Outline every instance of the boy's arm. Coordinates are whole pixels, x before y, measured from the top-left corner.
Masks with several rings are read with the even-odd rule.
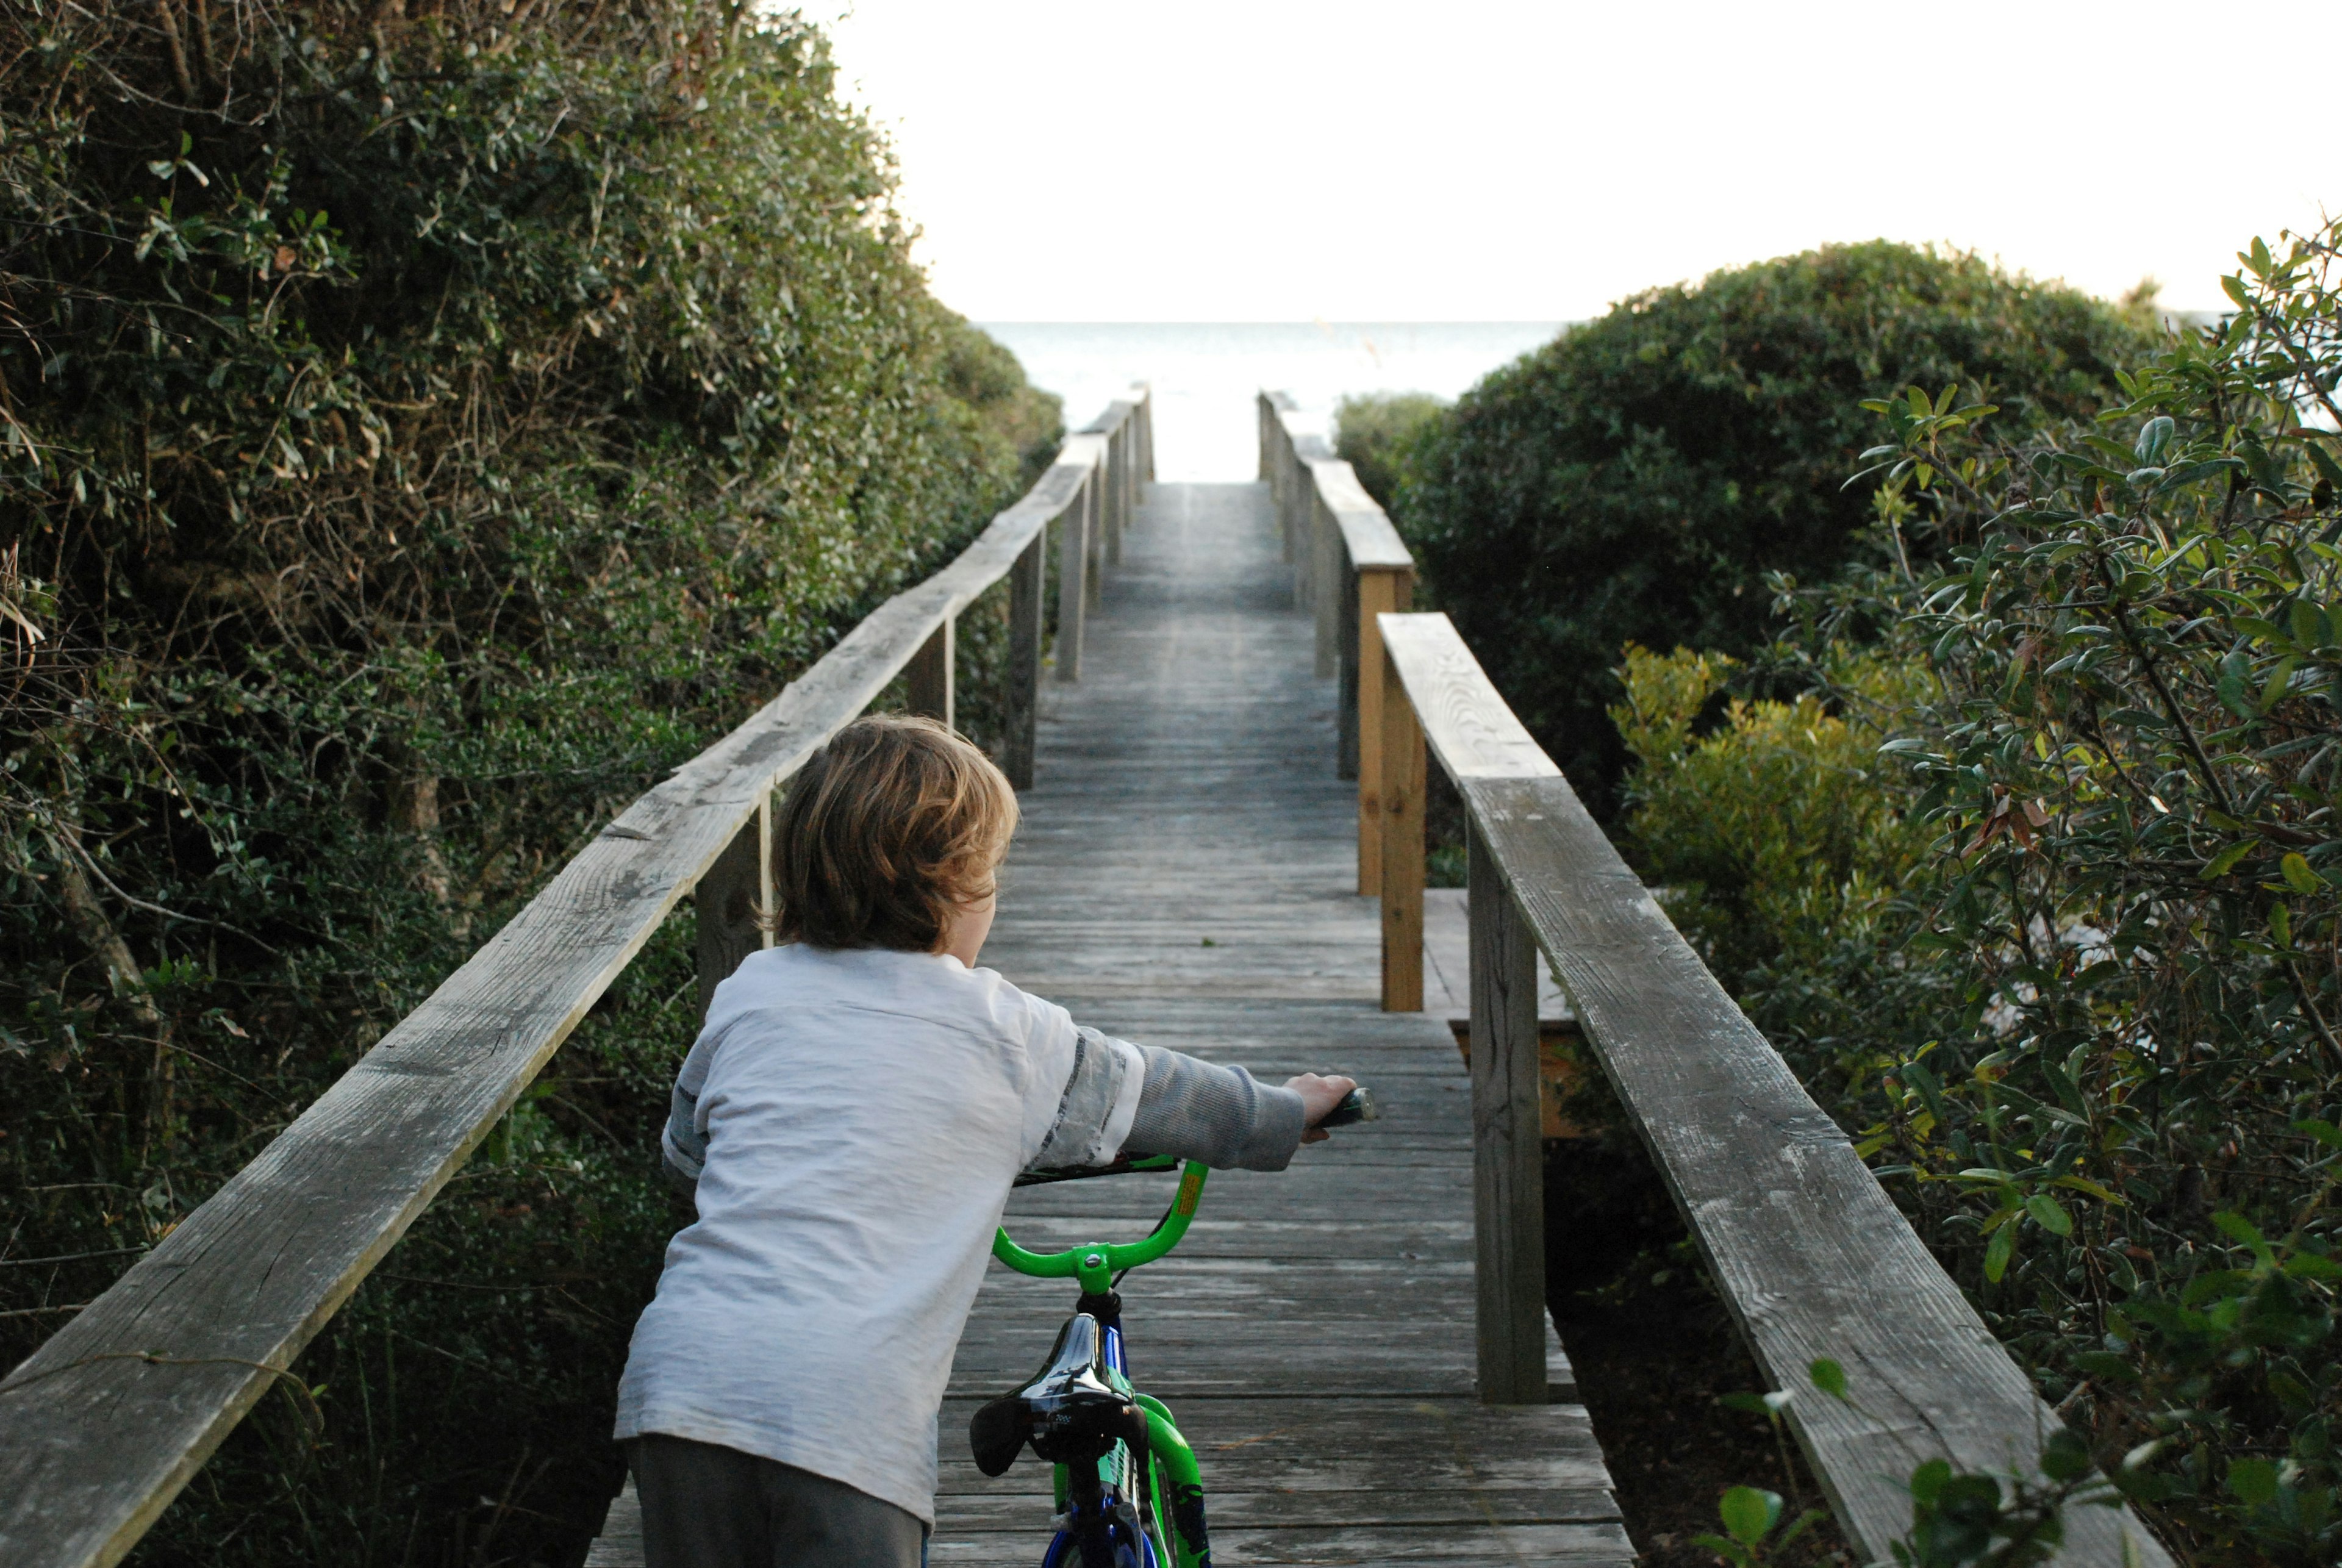
[[[686,1056],[671,1093],[670,1114],[661,1132],[661,1174],[671,1186],[686,1197],[693,1197],[707,1155],[707,1132],[699,1115],[699,1103],[715,1055],[719,1035],[704,1031]]]
[[[1038,1153],[1029,1164],[1035,1169],[1063,1169],[1096,1165],[1111,1162],[1124,1144],[1139,1104],[1146,1063],[1140,1048],[1084,1025],[1075,1029],[1074,1063]]]
[[[1245,1069],[1221,1066],[1160,1047],[1136,1045],[1083,1025],[1076,1030],[1075,1059],[1039,1152],[1028,1164],[1036,1169],[1077,1168],[1108,1164],[1125,1150],[1196,1160],[1217,1169],[1283,1170],[1301,1143],[1325,1137],[1308,1126],[1352,1086],[1351,1080],[1305,1075],[1282,1087],[1259,1084]]]
[[[1308,1109],[1302,1094],[1293,1089],[1259,1084],[1244,1068],[1219,1066],[1163,1047],[1136,1046],[1145,1062],[1145,1078],[1124,1148],[1196,1160],[1216,1169],[1283,1170],[1288,1164],[1306,1134]]]
[[[679,1080],[672,1091],[670,1114],[661,1134],[661,1173],[671,1186],[686,1197],[694,1193],[706,1160],[707,1140],[696,1124],[696,1094]]]

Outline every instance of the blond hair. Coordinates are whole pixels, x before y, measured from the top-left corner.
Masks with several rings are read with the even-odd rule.
[[[775,824],[772,865],[776,906],[771,923],[777,938],[823,947],[936,951],[953,908],[994,895],[996,870],[1019,818],[1014,788],[981,750],[952,730],[925,717],[866,716],[846,726],[796,773]]]

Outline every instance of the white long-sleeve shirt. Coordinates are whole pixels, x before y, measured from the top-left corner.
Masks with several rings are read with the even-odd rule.
[[[1160,1128],[1154,1150],[1279,1168],[1302,1134],[1299,1095],[1256,1084],[1245,1074],[1077,1029],[1066,1010],[947,955],[790,945],[754,954],[716,990],[703,1030],[680,1072],[666,1146],[670,1161],[696,1179],[696,1221],[671,1241],[656,1297],[639,1321],[619,1388],[617,1438],[660,1433],[731,1447],[829,1476],[933,1522],[937,1408],[1016,1174],[1029,1165],[1101,1164],[1119,1153],[1136,1121]]]

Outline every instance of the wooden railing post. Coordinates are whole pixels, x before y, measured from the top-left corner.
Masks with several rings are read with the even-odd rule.
[[[1135,523],[1136,514],[1145,500],[1144,484],[1148,476],[1148,463],[1146,455],[1145,404],[1141,403],[1134,410],[1126,427],[1126,523]]]
[[[1314,576],[1312,604],[1316,618],[1316,674],[1320,680],[1332,677],[1337,674],[1340,642],[1341,605],[1346,576],[1346,560],[1340,531],[1318,490],[1313,470],[1305,464],[1302,469]]]
[[[1056,669],[1056,680],[1068,683],[1079,680],[1086,610],[1089,594],[1087,581],[1089,495],[1092,484],[1086,479],[1059,519],[1059,582]]]
[[[1126,524],[1129,420],[1126,418],[1109,437],[1106,444],[1105,561],[1108,564],[1118,564],[1122,559],[1124,529]]]
[[[695,890],[698,1016],[704,1021],[716,989],[750,953],[771,944],[771,936],[757,917],[772,907],[771,847],[773,814],[771,795],[767,792],[753,815],[700,879]]]
[[[1475,827],[1468,834],[1470,1052],[1473,1104],[1477,1363],[1479,1396],[1483,1403],[1546,1403],[1546,1399],[1542,1127],[1540,1102],[1536,953],[1534,936],[1482,835]]]
[[[1287,509],[1296,577],[1303,584],[1303,604],[1314,605],[1316,588],[1314,569],[1313,500],[1310,470],[1288,434],[1285,445],[1287,460]]]
[[[1293,566],[1297,604],[1304,608],[1314,608],[1316,589],[1314,537],[1309,534],[1311,505],[1306,468],[1287,440],[1284,444],[1286,492],[1284,508],[1289,558]]]
[[[1348,561],[1346,548],[1341,554],[1342,583],[1338,597],[1337,654],[1337,734],[1336,778],[1356,781],[1361,773],[1359,714],[1357,704],[1362,674],[1358,663],[1360,644],[1357,618],[1361,605],[1357,588],[1363,574]]]
[[[1357,572],[1356,647],[1356,775],[1358,782],[1357,872],[1359,894],[1378,894],[1381,883],[1381,833],[1380,815],[1383,743],[1382,729],[1386,684],[1386,659],[1377,615],[1388,612],[1406,612],[1410,606],[1413,573],[1404,569],[1369,569]]]
[[[1386,651],[1382,686],[1380,795],[1381,1009],[1386,1012],[1419,1012],[1423,1006],[1423,894],[1425,883],[1425,836],[1422,807],[1427,765],[1423,733],[1406,690]]]
[[[1297,603],[1305,608],[1309,603],[1310,585],[1306,570],[1307,556],[1302,535],[1299,510],[1302,493],[1298,461],[1289,434],[1279,416],[1276,421],[1280,484],[1279,514],[1284,543],[1284,558],[1293,566]]]
[[[1005,704],[1005,742],[1004,770],[1013,787],[1020,791],[1030,789],[1034,781],[1040,684],[1046,623],[1046,530],[1027,544],[1010,571],[1009,639],[1006,699]]]
[[[935,719],[948,727],[955,724],[956,616],[946,616],[906,667],[907,711],[913,714]]]
[[[1085,611],[1095,611],[1101,605],[1105,569],[1106,538],[1106,515],[1110,476],[1103,457],[1086,485],[1086,583]]]

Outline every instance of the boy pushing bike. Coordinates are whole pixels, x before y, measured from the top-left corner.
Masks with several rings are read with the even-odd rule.
[[[776,948],[751,954],[720,986],[678,1077],[663,1145],[672,1174],[693,1186],[697,1219],[671,1241],[656,1296],[637,1324],[620,1388],[616,1431],[636,1480],[647,1568],[914,1568],[933,1524],[937,1410],[1007,1195],[1021,1170],[1106,1165],[1127,1148],[1222,1168],[1279,1170],[1354,1086],[1350,1079],[1305,1074],[1269,1087],[1242,1071],[1104,1035],[976,963],[995,915],[997,870],[1017,822],[1014,791],[980,750],[928,720],[868,717],[847,726],[798,774],[775,826]]]

